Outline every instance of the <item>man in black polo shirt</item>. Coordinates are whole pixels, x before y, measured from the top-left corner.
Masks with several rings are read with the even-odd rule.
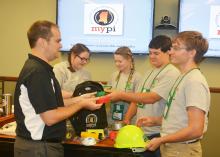
[[[85,98],[76,102],[75,98],[69,98],[64,104],[59,84],[54,75],[52,68],[48,63],[59,56],[59,50],[61,47],[61,39],[59,29],[55,24],[48,21],[36,21],[30,28],[27,34],[32,53],[29,56],[25,63],[19,76],[15,91],[15,116],[17,125],[16,132],[17,135],[14,148],[14,157],[61,157],[64,155],[61,141],[65,135],[66,128],[65,127],[65,119],[69,117],[76,112],[83,108],[94,110],[100,108],[102,104],[96,104],[95,102],[98,98]]]

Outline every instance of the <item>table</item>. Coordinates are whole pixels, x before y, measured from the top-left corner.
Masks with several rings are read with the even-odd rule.
[[[78,140],[69,140],[63,141],[64,151],[64,156],[67,157],[116,157],[132,157],[141,156],[137,154],[135,154],[129,149],[120,149],[114,148],[114,141],[108,138],[107,138],[103,140],[102,140],[95,145],[93,146],[85,146],[81,144]],[[5,157],[13,157],[14,155],[13,151],[14,149],[15,136],[12,136],[0,134],[0,156]],[[0,127],[7,123],[14,121],[14,115],[10,115],[8,116],[0,117]]]
[[[113,147],[113,143],[114,143],[112,140],[107,138],[107,139],[104,140],[100,142],[93,146],[85,146],[73,141],[65,141],[63,142],[64,150],[64,156],[67,157],[112,157],[135,157],[140,156],[139,154],[135,154],[129,149],[118,149]],[[15,138],[14,136],[4,135],[0,135],[0,156],[5,157],[13,157],[13,150]]]

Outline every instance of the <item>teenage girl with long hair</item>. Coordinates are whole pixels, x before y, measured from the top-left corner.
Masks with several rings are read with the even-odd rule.
[[[135,65],[133,56],[131,51],[130,48],[123,46],[125,47],[120,47],[115,51],[114,56],[115,63],[117,70],[112,74],[111,79],[108,84],[112,87],[112,90],[116,90],[130,92],[135,92],[138,86],[141,76],[135,69]],[[129,106],[130,102],[123,101],[119,101],[110,104],[110,111],[108,114],[108,123],[111,124],[115,122],[113,121],[123,121],[125,113],[126,113]],[[133,123],[134,124],[135,123],[135,119],[134,118]]]

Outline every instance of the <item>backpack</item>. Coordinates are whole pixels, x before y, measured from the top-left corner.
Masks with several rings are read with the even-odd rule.
[[[71,117],[70,116],[70,121],[74,128],[77,135],[80,136],[80,135],[82,131],[86,131],[86,129],[103,129],[107,127],[108,126],[107,119],[105,104],[103,104],[101,108],[96,110],[92,111],[86,109],[82,109],[76,113]],[[102,85],[96,82],[92,81],[86,81],[77,85],[73,94],[73,96],[79,96],[86,93],[97,92],[103,91],[103,89]]]

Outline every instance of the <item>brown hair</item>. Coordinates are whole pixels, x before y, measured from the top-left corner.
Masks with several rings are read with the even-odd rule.
[[[196,64],[202,61],[203,59],[204,54],[207,52],[209,46],[208,41],[204,38],[200,32],[194,31],[183,31],[185,32],[181,32],[178,34],[176,36],[173,40],[173,43],[183,43],[188,51],[192,50],[196,50],[196,54],[194,58],[194,60]]]
[[[128,79],[127,83],[130,83],[132,79],[135,69],[135,65],[133,56],[131,51],[129,47],[123,46],[124,47],[119,47],[115,52],[114,54],[118,55],[122,55],[121,56],[126,59],[131,59],[132,64],[130,73]],[[118,81],[120,77],[121,73],[120,71],[116,78],[116,81]]]
[[[172,47],[172,43],[171,38],[165,35],[159,35],[155,37],[150,41],[150,42],[148,46],[149,48],[156,49],[162,49],[160,50],[164,53],[167,53],[171,48]]]
[[[49,21],[36,21],[36,22],[32,24],[27,33],[27,35],[30,47],[32,48],[35,47],[36,43],[36,41],[40,38],[41,38],[45,39],[49,41],[49,40],[52,36],[53,35],[51,31],[52,26],[53,27],[57,27],[58,29],[57,25]]]
[[[73,46],[70,50],[70,53],[68,55],[68,61],[70,66],[68,68],[71,72],[75,72],[75,71],[72,67],[71,61],[71,57],[72,55],[76,55],[76,56],[81,54],[81,53],[86,51],[87,52],[90,54],[90,52],[89,48],[84,45],[85,44],[78,43],[74,45]]]

